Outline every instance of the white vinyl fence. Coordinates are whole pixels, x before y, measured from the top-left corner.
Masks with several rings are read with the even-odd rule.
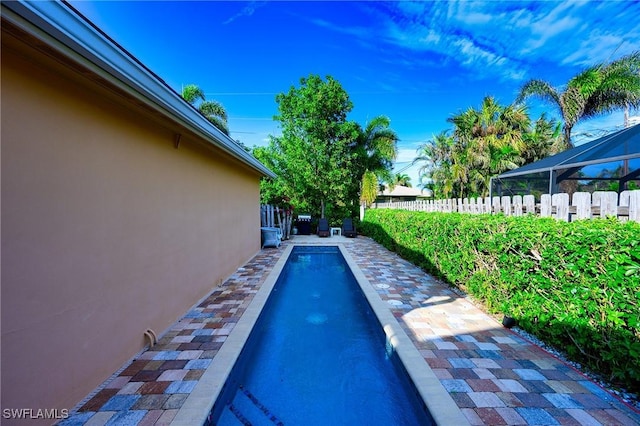
[[[508,216],[520,216],[528,214],[532,214],[544,217],[551,217],[565,221],[613,216],[622,221],[630,220],[640,222],[640,190],[633,190],[620,193],[605,191],[591,193],[581,192],[574,193],[572,197],[565,193],[561,193],[550,195],[544,193],[538,203],[533,195],[474,198],[435,200],[422,200],[406,202],[380,203],[372,205],[372,208],[387,208],[434,212],[455,212],[480,214],[485,213],[503,213]]]

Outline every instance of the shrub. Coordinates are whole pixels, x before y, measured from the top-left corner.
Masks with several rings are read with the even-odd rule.
[[[361,226],[362,232],[430,273],[463,290],[484,303],[490,312],[507,314],[517,319],[520,326],[549,344],[565,351],[568,357],[606,376],[612,381],[634,392],[640,391],[640,224],[632,222],[622,223],[614,219],[579,221],[569,223],[531,216],[509,217],[502,215],[469,215],[453,213],[434,213],[381,209],[368,210]]]

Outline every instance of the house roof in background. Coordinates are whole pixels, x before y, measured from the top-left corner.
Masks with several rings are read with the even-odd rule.
[[[429,195],[418,189],[399,185],[395,185],[392,191],[389,191],[389,187],[385,187],[385,190],[378,194],[382,196],[399,197],[428,197]]]
[[[531,174],[582,167],[594,164],[600,164],[627,159],[640,158],[640,123],[613,133],[538,161],[501,174],[497,178],[507,178]]]
[[[144,104],[187,129],[264,176],[275,177],[274,173],[217,128],[161,79],[132,55],[120,46],[105,33],[69,5],[65,3],[52,1],[32,2],[2,1],[2,19],[9,22],[70,59],[79,63]]]

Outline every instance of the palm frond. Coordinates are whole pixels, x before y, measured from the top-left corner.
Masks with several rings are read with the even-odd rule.
[[[535,96],[543,100],[550,102],[555,105],[560,109],[561,104],[560,95],[555,88],[552,87],[551,84],[545,81],[536,79],[532,79],[524,84],[520,90],[518,97],[516,99],[516,103],[521,103],[527,98]]]
[[[226,135],[228,136],[229,135],[229,131],[227,123],[219,118],[220,117],[212,116],[206,116],[207,120],[209,121]]]
[[[603,78],[603,74],[599,67],[592,67],[587,69],[570,79],[567,85],[568,88],[576,88],[578,92],[582,97],[587,98],[595,93],[601,86]]]
[[[227,120],[227,114],[225,108],[219,102],[215,101],[203,101],[198,108],[201,113],[208,117],[210,116],[214,116],[226,122]]]
[[[378,192],[378,180],[376,176],[373,172],[367,170],[362,176],[361,185],[361,200],[367,207],[371,205],[375,200],[377,196]]]
[[[390,128],[390,119],[385,116],[377,116],[367,123],[364,129],[359,129],[358,143],[360,154],[363,158],[366,169],[375,172],[381,179],[383,174],[387,174],[391,175],[391,169],[393,161],[397,158],[397,142],[399,139],[395,131]]]
[[[194,84],[189,84],[183,88],[181,94],[182,98],[192,105],[196,103],[198,100],[203,101],[205,100],[205,96],[204,91]]]

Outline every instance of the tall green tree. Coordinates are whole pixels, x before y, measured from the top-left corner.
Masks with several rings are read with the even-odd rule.
[[[226,111],[223,106],[219,102],[212,100],[207,100],[204,91],[196,85],[191,84],[183,87],[181,96],[190,104],[197,107],[201,114],[215,126],[220,130],[227,135],[229,135],[228,123],[227,122],[228,119]]]
[[[563,150],[574,146],[571,141],[571,133],[574,126],[581,121],[627,107],[639,108],[640,104],[640,50],[609,63],[601,63],[588,68],[569,80],[563,89],[554,87],[547,81],[536,79],[526,82],[521,89],[516,102],[521,102],[530,97],[535,96],[554,105],[559,110],[563,123]]]
[[[338,81],[329,76],[324,80],[315,74],[301,79],[298,87],[291,87],[288,92],[277,94],[278,114],[274,118],[280,125],[282,136],[272,137],[268,146],[254,151],[256,157],[277,173],[278,177],[275,181],[263,183],[263,191],[274,197],[287,197],[298,211],[306,211],[316,216],[324,217],[327,210],[335,217],[357,205],[357,198],[353,200],[353,186],[361,177],[353,174],[354,152],[359,134],[359,125],[346,119],[353,106],[347,93]]]
[[[435,196],[452,197],[487,196],[491,177],[552,153],[557,144],[558,134],[550,130],[557,127],[553,121],[548,121],[543,115],[536,123],[531,122],[524,106],[520,105],[502,106],[491,97],[485,97],[479,109],[470,108],[447,119],[453,126],[453,130],[443,132],[421,146],[414,162],[422,163],[420,174],[433,183],[432,188]]]
[[[354,171],[359,176],[360,184],[359,188],[362,201],[369,205],[375,200],[375,196],[371,196],[373,188],[373,178],[375,175],[376,187],[376,197],[377,191],[378,183],[384,181],[388,182],[393,180],[393,172],[392,174],[393,162],[397,156],[397,142],[399,139],[395,132],[390,126],[390,119],[385,116],[377,116],[366,124],[365,128],[359,128],[359,134],[357,140],[357,144],[354,149],[355,154]]]

